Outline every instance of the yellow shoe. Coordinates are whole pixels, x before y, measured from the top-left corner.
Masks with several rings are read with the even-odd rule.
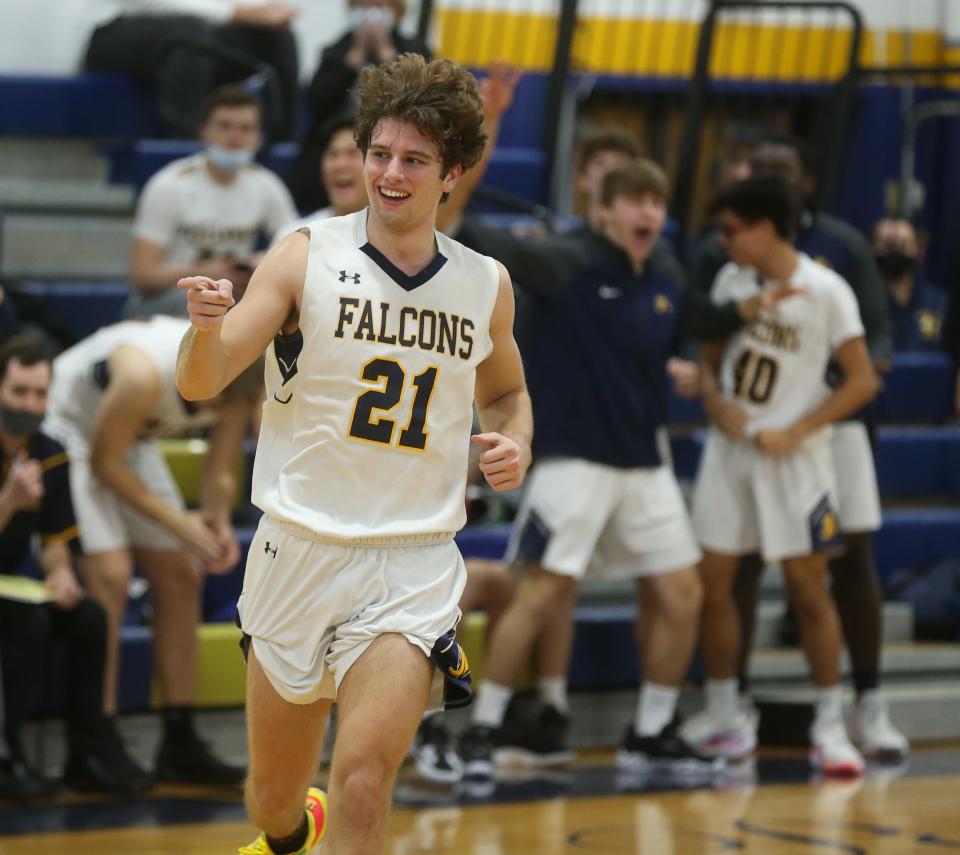
[[[308,789],[305,806],[308,823],[308,835],[304,846],[299,849],[295,855],[308,855],[324,836],[326,829],[327,805],[327,795],[322,789],[312,787]],[[267,843],[265,834],[261,834],[252,844],[239,848],[238,855],[275,855]]]

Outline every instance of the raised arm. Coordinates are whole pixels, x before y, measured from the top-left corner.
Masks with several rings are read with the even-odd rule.
[[[235,306],[232,282],[224,279],[215,281],[201,275],[180,280],[178,287],[188,291],[188,308],[193,326],[185,335],[179,351],[177,370],[177,385],[185,399],[194,400],[211,398],[219,393],[264,351],[276,333],[285,327],[296,328],[309,248],[309,237],[302,230],[286,237],[270,250],[253,275],[242,300]]]
[[[498,263],[499,275],[499,292],[489,327],[494,350],[477,368],[475,397],[482,432],[471,439],[486,448],[480,456],[480,468],[489,484],[497,491],[510,490],[520,486],[531,461],[530,448],[533,430],[532,409],[525,382],[520,354],[513,336],[514,304],[512,285],[506,269]]]

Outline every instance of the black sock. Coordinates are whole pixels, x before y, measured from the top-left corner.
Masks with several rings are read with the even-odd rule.
[[[187,741],[194,735],[193,714],[193,706],[170,706],[162,708],[162,716],[164,732],[164,738],[174,741]]]
[[[879,676],[878,669],[874,668],[861,668],[853,670],[852,675],[856,694],[858,698],[867,691],[876,690],[879,685]]]
[[[304,811],[300,825],[294,833],[284,838],[277,838],[267,835],[266,839],[271,851],[277,855],[292,855],[300,850],[305,844],[308,838],[309,828],[306,814]]]

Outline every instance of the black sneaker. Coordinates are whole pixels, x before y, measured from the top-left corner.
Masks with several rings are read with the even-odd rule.
[[[157,779],[164,782],[233,786],[241,784],[246,776],[246,768],[228,764],[215,757],[207,744],[193,732],[187,736],[181,736],[176,739],[164,738],[157,755],[156,772]]]
[[[105,718],[94,734],[86,734],[86,739],[73,741],[64,773],[64,783],[68,788],[82,792],[102,792],[128,796],[147,790],[154,785],[154,777],[134,761],[129,755],[112,719]]]
[[[445,725],[442,714],[434,714],[424,719],[420,725],[410,750],[411,756],[420,775],[428,781],[439,783],[457,783],[463,776],[463,764],[458,754],[452,737]]]
[[[722,758],[713,758],[699,752],[681,737],[679,730],[680,721],[676,719],[667,725],[655,736],[640,736],[635,732],[632,724],[628,726],[620,749],[617,755],[617,765],[621,770],[633,771],[646,769],[655,767],[677,773],[707,774],[721,770],[724,764]]]
[[[7,800],[19,802],[50,798],[58,794],[61,789],[21,758],[0,758],[0,800]]]
[[[459,738],[459,751],[462,764],[464,777],[481,778],[492,778],[494,773],[494,753],[495,747],[493,737],[494,732],[492,728],[480,725],[471,725]]]
[[[565,765],[573,761],[575,754],[567,745],[567,733],[569,729],[569,717],[553,706],[528,696],[520,695],[513,698],[505,716],[503,725],[494,735],[496,746],[495,758],[498,764],[518,766],[546,767]]]

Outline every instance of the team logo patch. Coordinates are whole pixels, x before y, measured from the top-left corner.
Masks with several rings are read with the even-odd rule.
[[[812,550],[813,552],[832,550],[840,546],[843,541],[837,514],[831,504],[829,496],[824,495],[809,516]]]
[[[360,273],[348,273],[344,270],[341,270],[339,276],[339,282],[345,282],[349,279],[352,280],[353,284],[359,284],[360,280]]]
[[[665,295],[661,294],[657,294],[654,301],[654,309],[657,314],[667,314],[673,312],[673,305],[670,299]]]

